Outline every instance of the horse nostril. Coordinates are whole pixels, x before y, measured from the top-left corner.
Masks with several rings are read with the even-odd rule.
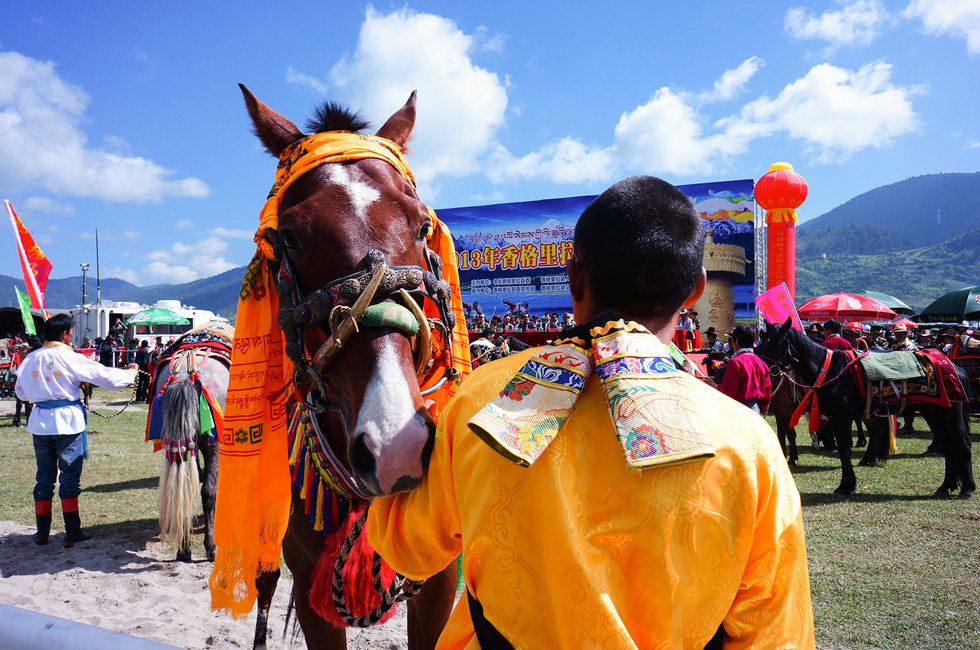
[[[428,434],[426,441],[421,454],[421,462],[423,470],[427,469],[434,446],[435,432],[435,424],[429,419],[426,423]]]
[[[364,434],[358,436],[351,442],[349,452],[349,459],[354,473],[361,476],[373,476],[376,469],[376,459],[367,446]]]

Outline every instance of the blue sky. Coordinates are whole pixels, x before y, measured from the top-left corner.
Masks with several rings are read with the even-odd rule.
[[[926,173],[980,170],[980,0],[866,0],[798,3],[664,2],[498,2],[420,2],[407,4],[318,2],[152,3],[68,1],[5,3],[0,43],[0,198],[8,198],[53,263],[52,278],[78,276],[80,262],[95,265],[94,231],[99,230],[102,273],[143,285],[195,280],[247,263],[259,209],[273,179],[274,163],[255,140],[236,84],[243,81],[260,99],[301,126],[317,102],[330,98],[359,109],[377,127],[417,89],[418,115],[410,159],[423,201],[439,208],[595,194],[622,177],[647,172],[679,184],[758,177],[775,161],[789,161],[811,187],[800,218],[812,218],[871,188]],[[0,264],[0,273],[19,276],[11,234]]]

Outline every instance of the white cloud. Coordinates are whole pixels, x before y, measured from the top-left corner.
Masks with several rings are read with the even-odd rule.
[[[980,140],[973,140],[968,143],[965,148],[970,149],[976,148],[980,148]]]
[[[540,178],[557,183],[576,183],[606,181],[611,179],[616,166],[610,149],[604,149],[595,145],[585,145],[573,138],[567,137],[542,147],[537,151],[517,158],[500,146],[491,155],[492,163],[487,170],[487,174],[491,181],[496,183],[520,179]]]
[[[319,95],[326,95],[328,91],[326,84],[312,76],[298,71],[291,66],[287,66],[286,75],[286,81],[289,83],[309,88]]]
[[[828,43],[828,54],[841,46],[867,45],[871,43],[878,34],[879,29],[888,19],[888,14],[879,0],[855,0],[847,3],[839,2],[843,6],[838,10],[831,10],[818,15],[811,15],[807,9],[802,7],[793,7],[787,11],[784,21],[785,28],[796,38],[806,40],[822,40]]]
[[[918,129],[918,116],[913,110],[911,98],[925,90],[915,86],[904,87],[893,85],[890,80],[891,66],[881,61],[864,66],[854,72],[825,63],[815,66],[803,77],[788,85],[773,99],[763,97],[746,105],[738,117],[721,122],[727,131],[740,130],[760,136],[782,133],[806,143],[810,152],[815,153],[820,161],[844,160],[855,152],[869,147],[880,148],[889,144],[895,138]]]
[[[195,226],[195,222],[190,219],[179,220],[174,226],[179,229],[189,229]]]
[[[23,206],[25,213],[36,212],[53,215],[64,215],[71,216],[75,214],[75,206],[68,204],[60,203],[48,198],[40,197],[30,197],[24,202]]]
[[[61,79],[52,61],[44,62],[13,52],[0,52],[0,174],[11,189],[38,188],[54,193],[119,202],[157,202],[169,197],[207,197],[211,191],[204,182],[195,178],[176,179],[175,173],[145,158],[117,153],[122,148],[119,138],[107,138],[107,143],[114,151],[89,147],[86,135],[80,128],[89,99],[84,90]]]
[[[729,100],[740,94],[750,79],[764,64],[764,60],[754,56],[747,59],[734,69],[726,70],[720,78],[715,82],[712,90],[701,93],[700,98],[702,102],[721,101]]]
[[[439,175],[462,175],[479,171],[479,160],[495,147],[495,135],[503,124],[508,101],[504,83],[498,76],[476,65],[471,58],[472,53],[488,43],[483,37],[464,33],[449,19],[404,9],[384,15],[368,7],[355,51],[347,55],[332,68],[330,75],[334,85],[348,94],[352,104],[374,118],[378,126],[407,100],[412,90],[418,89],[418,110],[410,161],[424,197],[431,198],[428,188]]]
[[[658,90],[650,101],[627,114],[622,115],[615,129],[615,141],[620,161],[630,168],[659,173],[687,174],[712,172],[720,158],[738,153],[744,148],[746,138],[736,133],[705,134],[705,121],[693,104],[693,97],[664,87]]]
[[[217,227],[209,230],[209,233],[216,236],[221,237],[252,240],[255,232],[243,229],[231,229],[223,227]]]
[[[217,237],[208,237],[192,243],[175,242],[170,248],[148,252],[143,258],[147,263],[137,272],[142,280],[141,284],[172,283],[182,283],[213,276],[238,266],[221,256],[227,249],[227,242]]]
[[[927,32],[935,34],[949,33],[956,36],[966,37],[967,43],[967,49],[970,54],[980,54],[980,4],[975,0],[913,0],[903,12],[903,16],[910,19],[920,18]]]

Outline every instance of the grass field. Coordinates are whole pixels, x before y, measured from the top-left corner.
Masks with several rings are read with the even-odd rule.
[[[802,497],[818,647],[826,649],[980,648],[980,496],[971,501],[937,500],[930,497],[942,480],[943,459],[922,455],[931,438],[921,418],[916,422],[919,433],[899,438],[899,451],[884,468],[857,467],[857,493],[846,502],[834,502],[829,496],[840,480],[837,456],[813,450],[805,433],[800,435],[800,462],[794,474]],[[90,418],[90,456],[83,473],[80,503],[83,525],[99,535],[126,528],[143,528],[156,535],[156,489],[160,460],[143,441],[145,406],[138,411],[131,407],[114,419]],[[0,519],[33,524],[32,487],[35,466],[30,436],[23,429],[10,426],[11,416],[0,417]],[[116,412],[127,396],[96,391],[96,396],[109,400],[101,412]],[[980,419],[972,419],[973,440],[980,443]],[[198,558],[203,552],[199,533],[192,549]]]

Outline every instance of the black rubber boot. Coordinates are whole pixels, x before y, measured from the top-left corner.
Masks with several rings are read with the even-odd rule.
[[[66,530],[64,541],[64,547],[72,547],[75,543],[88,540],[92,538],[92,534],[82,531],[80,525],[80,518],[77,510],[70,512],[63,512]]]
[[[32,537],[37,545],[46,545],[49,541],[49,536],[52,519],[52,514],[49,512],[45,514],[36,514],[37,531]]]

